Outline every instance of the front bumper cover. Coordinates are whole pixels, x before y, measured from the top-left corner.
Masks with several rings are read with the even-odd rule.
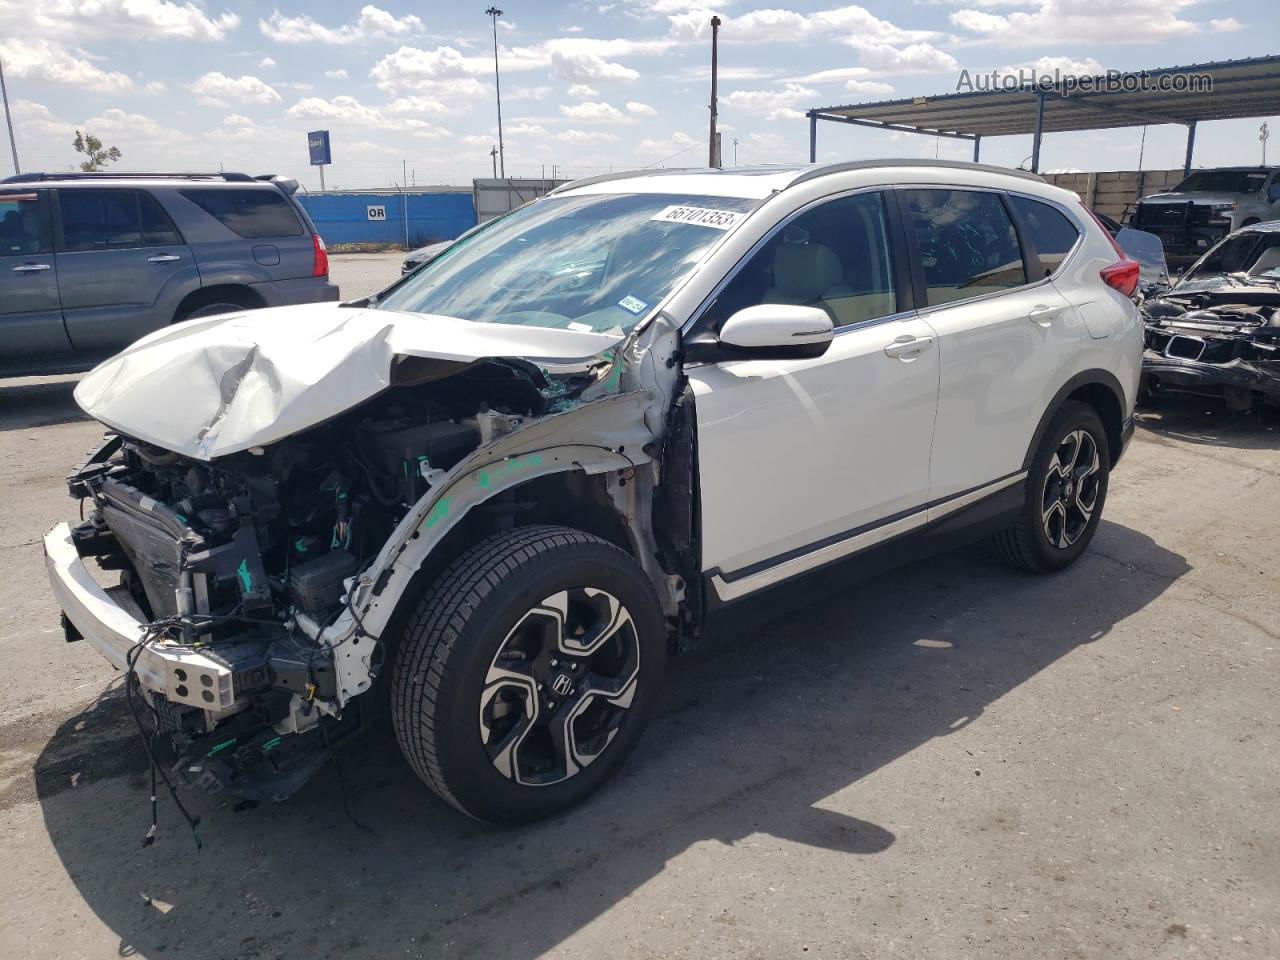
[[[44,537],[46,565],[52,590],[66,617],[81,635],[118,670],[127,670],[130,653],[144,640],[146,625],[117,602],[109,591],[96,582],[78,554],[67,522],[56,524]],[[232,669],[195,649],[158,638],[141,646],[134,660],[133,671],[143,688],[174,702],[198,708],[218,718],[237,711]]]

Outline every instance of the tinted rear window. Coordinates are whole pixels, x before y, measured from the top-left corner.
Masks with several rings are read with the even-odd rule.
[[[276,189],[259,189],[193,189],[181,191],[182,196],[194,203],[225,226],[242,237],[253,239],[302,235],[302,226],[289,203]]]
[[[0,194],[0,256],[30,254],[46,251],[48,245],[42,236],[39,194],[34,192],[22,193]]]
[[[1048,204],[1020,196],[1011,196],[1013,205],[1038,254],[1040,273],[1034,278],[1051,276],[1058,268],[1079,237],[1079,230],[1066,216]]]

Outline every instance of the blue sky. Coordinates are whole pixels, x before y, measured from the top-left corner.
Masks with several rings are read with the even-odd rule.
[[[720,114],[725,160],[756,163],[807,159],[807,107],[954,91],[961,68],[975,72],[1029,65],[1083,72],[1136,69],[1280,53],[1280,5],[1268,0],[877,0],[858,5],[788,0],[733,0],[715,7],[675,0],[557,3],[511,0],[499,22],[507,173],[536,176],[556,165],[570,177],[648,165],[695,165],[705,163],[710,15],[722,16]],[[489,147],[496,142],[491,29],[484,2],[415,5],[385,0],[363,6],[323,1],[257,5],[237,0],[176,3],[158,0],[0,0],[0,46],[24,169],[67,169],[73,162],[72,131],[87,128],[124,151],[120,169],[230,169],[295,175],[314,190],[319,181],[306,160],[305,131],[330,128],[335,162],[326,174],[329,187],[388,186],[407,169],[416,184],[467,182],[490,171]],[[1140,129],[1048,135],[1042,152],[1042,169],[1136,169]],[[819,159],[936,155],[968,159],[969,144],[823,124]],[[1258,161],[1260,119],[1202,124],[1197,138],[1197,166]],[[1148,129],[1144,168],[1180,167],[1186,134],[1180,126]],[[1031,152],[1029,136],[984,141],[983,160],[1014,166]],[[1277,135],[1269,155],[1280,161],[1280,124],[1270,118]],[[0,151],[0,174],[12,171],[8,150]]]

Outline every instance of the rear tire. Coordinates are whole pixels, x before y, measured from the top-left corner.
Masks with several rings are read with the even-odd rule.
[[[198,306],[179,318],[174,322],[182,322],[188,320],[202,318],[216,315],[243,311],[247,309],[244,305],[228,302],[217,302]]]
[[[443,799],[475,819],[502,824],[527,822],[556,814],[579,802],[604,783],[634,747],[651,712],[664,668],[666,632],[660,607],[648,578],[630,556],[601,538],[565,527],[537,525],[492,535],[466,551],[439,576],[406,623],[392,673],[391,717],[401,749],[418,776]]]
[[[1026,480],[1024,505],[1014,525],[992,537],[991,544],[995,556],[1011,566],[1039,573],[1053,572],[1069,566],[1083,553],[1095,534],[1105,502],[1109,481],[1110,455],[1106,432],[1094,408],[1077,401],[1067,401],[1052,419],[1035,454]]]

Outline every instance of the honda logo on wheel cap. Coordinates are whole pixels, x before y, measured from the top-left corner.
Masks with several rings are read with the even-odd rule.
[[[571,691],[572,685],[572,680],[569,675],[562,673],[553,678],[551,683],[552,689],[558,696],[565,696]]]

